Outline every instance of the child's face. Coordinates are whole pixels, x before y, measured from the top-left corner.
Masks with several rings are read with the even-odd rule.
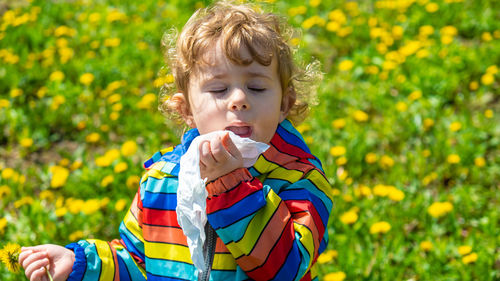
[[[263,66],[254,60],[250,65],[244,66],[235,64],[226,57],[219,44],[215,44],[207,53],[205,58],[209,64],[201,64],[191,76],[188,90],[190,111],[184,117],[189,126],[198,128],[201,135],[218,130],[229,130],[242,137],[246,137],[256,141],[268,143],[274,135],[278,124],[286,118],[289,107],[288,95],[282,100],[283,95],[277,69],[277,62],[275,57],[269,66]],[[240,52],[241,58],[252,58],[246,48],[241,48]]]

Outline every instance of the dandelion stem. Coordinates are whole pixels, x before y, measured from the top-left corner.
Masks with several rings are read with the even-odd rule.
[[[380,245],[379,241],[376,241],[375,247],[375,251],[371,259],[369,264],[364,273],[364,276],[367,277],[370,275],[377,258],[380,249]]]
[[[50,281],[54,281],[52,276],[49,271],[47,267],[45,267],[45,271]]]

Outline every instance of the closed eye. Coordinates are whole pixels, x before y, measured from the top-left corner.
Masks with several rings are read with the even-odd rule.
[[[219,89],[212,89],[208,91],[211,93],[215,93],[217,94],[226,92],[227,88],[223,88]]]
[[[264,88],[252,87],[248,87],[249,90],[257,92],[261,92],[267,90]]]

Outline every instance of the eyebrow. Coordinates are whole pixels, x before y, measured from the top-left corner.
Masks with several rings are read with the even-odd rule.
[[[249,77],[259,77],[264,78],[269,80],[273,80],[269,76],[261,73],[262,72],[256,72],[250,71],[245,73],[245,75]],[[225,73],[221,73],[219,74],[211,75],[207,75],[205,81],[207,81],[215,79],[223,79],[227,77],[228,75]]]

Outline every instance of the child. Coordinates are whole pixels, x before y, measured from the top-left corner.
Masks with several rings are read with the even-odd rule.
[[[277,16],[258,12],[245,5],[218,3],[211,7],[198,11],[187,23],[178,37],[176,45],[169,54],[178,92],[162,104],[165,112],[178,114],[192,129],[185,133],[181,145],[160,151],[145,163],[146,172],[131,206],[119,229],[121,238],[110,242],[92,239],[79,241],[64,247],[49,244],[24,248],[19,259],[29,280],[44,280],[46,266],[56,280],[198,280],[269,280],[317,280],[315,261],[328,243],[327,223],[332,206],[330,186],[325,177],[318,159],[310,153],[300,134],[287,118],[297,123],[303,119],[307,109],[306,96],[312,96],[302,82],[307,73],[299,71],[294,65],[291,51],[282,33],[282,24]],[[231,131],[238,136],[269,144],[270,148],[261,155],[252,167],[244,168],[241,154],[226,133],[199,144],[201,178],[206,178],[208,195],[206,211],[208,216],[206,250],[207,266],[199,273],[193,265],[186,239],[178,224],[175,210],[180,158],[196,136],[220,130]]]

